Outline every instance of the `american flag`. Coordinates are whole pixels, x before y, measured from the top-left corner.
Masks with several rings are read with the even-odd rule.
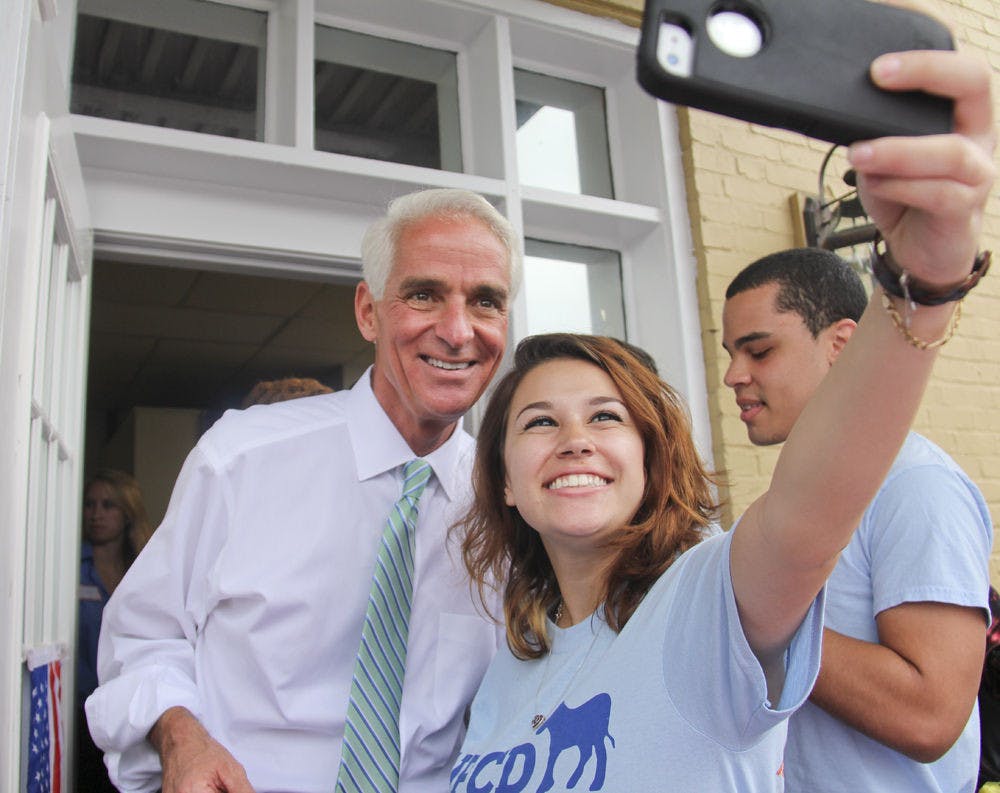
[[[50,646],[30,650],[26,653],[27,663],[30,674],[31,694],[29,723],[25,726],[28,732],[28,761],[26,793],[61,793],[62,735],[61,704],[61,653],[59,648]]]

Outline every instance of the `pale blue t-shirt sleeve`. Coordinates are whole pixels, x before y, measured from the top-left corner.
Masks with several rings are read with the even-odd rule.
[[[926,601],[981,608],[985,623],[989,624],[988,597],[989,576],[988,563],[992,541],[991,520],[979,491],[955,471],[938,466],[919,466],[907,469],[888,480],[865,515],[862,536],[866,538],[871,572],[873,617],[885,610],[907,602]]]
[[[768,703],[765,675],[743,632],[734,596],[729,565],[733,531],[708,539],[688,551],[676,562],[666,585],[675,591],[663,600],[668,610],[663,650],[665,691],[683,718],[695,729],[734,751],[754,745],[764,733],[788,718],[808,697],[819,670],[823,621],[823,593],[816,598],[793,637],[786,655],[786,676],[779,704]]]

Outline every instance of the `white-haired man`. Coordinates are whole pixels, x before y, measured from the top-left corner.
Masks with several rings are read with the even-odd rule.
[[[497,628],[476,611],[446,533],[467,504],[473,441],[458,425],[497,371],[505,348],[508,303],[520,272],[519,242],[510,225],[484,198],[461,190],[428,190],[398,198],[366,233],[362,246],[364,280],[356,287],[355,314],[363,338],[375,344],[375,363],[351,390],[228,413],[199,441],[180,474],[164,523],[106,609],[99,656],[101,684],[86,706],[90,730],[106,754],[112,780],[124,791],[259,791],[444,790],[464,731],[463,716],[498,642]],[[362,664],[362,650],[382,639],[369,637],[369,625],[385,618],[372,610],[384,566],[383,544],[409,537],[406,607],[397,670],[382,658]],[[363,734],[360,716],[373,718],[363,703],[392,689],[380,675],[397,679],[394,712],[376,711],[385,733]],[[386,516],[402,508],[401,491],[410,486],[413,465],[424,476],[406,514],[409,530],[390,535]]]

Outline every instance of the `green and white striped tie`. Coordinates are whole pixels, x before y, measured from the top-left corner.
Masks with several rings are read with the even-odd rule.
[[[395,504],[386,523],[374,570],[372,585],[352,683],[336,790],[346,793],[395,793],[398,787],[400,754],[399,718],[412,592],[414,533],[417,515],[417,503],[432,473],[426,461],[417,459],[405,464],[402,496]]]

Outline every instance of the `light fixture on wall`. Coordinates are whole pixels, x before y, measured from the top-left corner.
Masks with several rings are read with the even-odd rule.
[[[805,198],[802,213],[807,245],[833,251],[843,248],[869,243],[875,239],[876,226],[868,221],[868,217],[860,201],[856,187],[856,175],[852,168],[844,174],[843,181],[851,190],[835,198],[826,201],[826,169],[837,146],[833,146],[827,153],[820,168],[817,195]]]

